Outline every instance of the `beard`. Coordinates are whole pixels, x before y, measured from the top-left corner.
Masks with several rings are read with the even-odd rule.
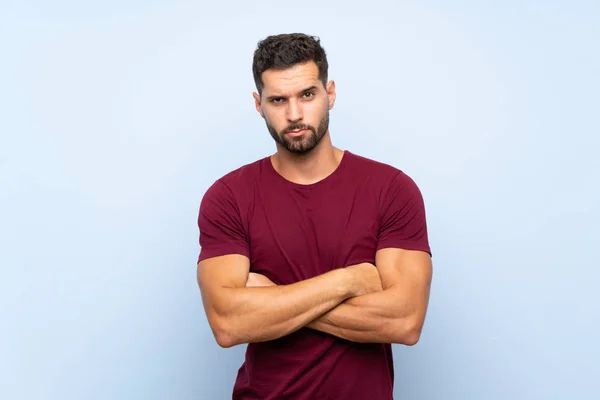
[[[290,152],[296,154],[306,154],[315,148],[328,130],[329,122],[329,110],[320,122],[318,128],[315,129],[313,126],[299,123],[290,125],[280,132],[277,132],[276,129],[265,120],[268,130],[275,141],[280,145]],[[310,131],[298,137],[291,137],[284,134],[288,132],[302,129]]]

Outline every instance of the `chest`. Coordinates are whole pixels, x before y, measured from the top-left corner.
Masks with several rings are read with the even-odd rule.
[[[311,190],[296,190],[272,192],[258,190],[247,210],[246,220],[247,233],[250,247],[251,271],[264,274],[278,284],[287,284],[310,278],[335,269],[363,262],[374,262],[380,226],[380,211],[376,195],[357,186],[338,190],[323,191]]]

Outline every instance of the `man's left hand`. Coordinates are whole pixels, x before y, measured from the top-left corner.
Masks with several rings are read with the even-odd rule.
[[[270,280],[270,279],[263,275],[256,273],[254,273],[250,272],[246,283],[246,287],[259,287],[276,286],[276,284]]]

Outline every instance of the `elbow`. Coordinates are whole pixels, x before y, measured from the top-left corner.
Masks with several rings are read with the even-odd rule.
[[[399,320],[395,330],[394,331],[393,343],[400,344],[408,346],[414,346],[419,342],[421,335],[423,323],[415,320],[411,318],[412,319],[407,319]]]
[[[226,332],[215,331],[214,334],[215,339],[218,345],[223,348],[230,348],[238,344],[239,344],[231,335]]]
[[[405,334],[403,338],[403,344],[407,346],[413,346],[417,344],[419,342],[421,333],[420,331],[410,331]]]
[[[230,348],[241,343],[233,333],[233,330],[230,325],[227,321],[221,318],[215,318],[211,321],[209,321],[213,335],[218,345],[223,348]]]

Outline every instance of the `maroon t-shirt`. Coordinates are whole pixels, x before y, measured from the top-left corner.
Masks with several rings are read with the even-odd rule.
[[[228,174],[214,183],[205,194],[200,206],[199,221],[201,253],[198,260],[229,254],[240,254],[250,258],[250,271],[265,275],[278,285],[290,284],[320,275],[334,269],[364,262],[374,263],[377,250],[391,247],[430,252],[428,241],[424,205],[420,191],[412,179],[396,168],[345,151],[341,163],[332,174],[315,184],[303,185],[292,183],[277,173],[268,157],[247,165]],[[391,345],[350,342],[307,327],[276,340],[248,345],[244,362],[239,370],[233,393],[233,399],[301,399],[392,400],[394,375]]]

